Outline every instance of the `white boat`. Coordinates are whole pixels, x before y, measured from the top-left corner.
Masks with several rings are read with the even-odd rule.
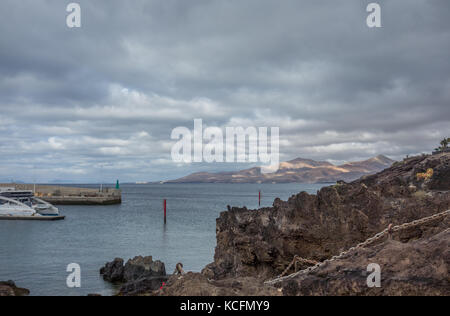
[[[39,215],[48,216],[59,216],[59,209],[52,205],[34,196],[34,194],[32,191],[22,190],[15,190],[15,188],[0,188],[0,197],[19,202],[22,205],[24,205],[33,210]]]
[[[58,216],[59,214],[59,209],[54,206],[53,205],[38,198],[34,197],[32,199],[32,208],[37,212],[42,215],[47,216]]]
[[[2,196],[0,196],[0,216],[22,217],[39,216],[43,216],[39,214],[32,208],[23,203],[19,202],[19,201]]]

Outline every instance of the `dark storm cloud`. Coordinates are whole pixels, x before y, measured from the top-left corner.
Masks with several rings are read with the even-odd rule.
[[[120,177],[129,180],[165,179],[183,175],[191,171],[219,167],[207,165],[177,166],[170,161],[170,131],[177,126],[192,127],[193,118],[202,118],[207,125],[277,126],[281,128],[281,159],[287,159],[299,156],[336,161],[359,159],[382,153],[398,158],[408,154],[430,151],[440,138],[450,135],[450,64],[447,59],[450,48],[450,6],[447,0],[427,1],[378,1],[382,7],[382,29],[370,29],[365,25],[367,1],[232,0],[85,1],[78,1],[82,9],[82,29],[68,29],[65,24],[67,2],[54,0],[28,1],[3,0],[0,5],[0,181],[12,178],[51,180],[97,181],[102,178]],[[242,168],[246,166],[218,166],[222,168]]]

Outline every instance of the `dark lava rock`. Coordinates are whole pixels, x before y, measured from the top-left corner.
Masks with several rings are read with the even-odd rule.
[[[135,281],[143,278],[165,276],[166,272],[164,263],[160,261],[153,261],[151,256],[146,257],[138,256],[132,259],[131,259],[125,264],[124,271],[124,279],[126,282]]]
[[[151,256],[144,257],[138,256],[127,261],[125,265],[123,264],[124,260],[120,258],[116,258],[113,262],[108,263],[99,271],[103,276],[104,280],[111,282],[123,284],[118,295],[138,295],[144,292],[158,290],[167,279],[165,267],[164,263],[158,260],[154,262]]]
[[[102,268],[100,269],[100,273],[105,281],[111,282],[115,283],[124,281],[124,265],[123,267],[124,260],[120,258],[115,258],[112,262],[108,263]]]
[[[282,284],[284,295],[327,296],[327,295],[352,296],[450,296],[450,275],[448,269],[450,265],[450,230],[447,229],[432,236],[404,243],[393,240],[388,240],[381,244],[361,250],[342,259],[334,261],[307,275],[297,277]],[[381,268],[381,287],[367,287],[367,267],[369,263],[377,263]],[[446,225],[450,223],[449,218]]]
[[[440,154],[439,157],[442,162],[438,163],[433,169],[434,173],[432,178],[430,180],[428,185],[429,189],[434,190],[447,190],[450,186],[450,162],[449,160],[445,158],[447,154]]]
[[[209,278],[216,280],[250,276],[263,279],[269,279],[280,274],[289,264],[295,255],[317,261],[322,261],[352,247],[387,228],[389,224],[398,225],[432,215],[450,209],[450,152],[438,155],[410,157],[375,175],[364,177],[350,183],[342,183],[323,188],[314,195],[303,192],[293,196],[286,201],[276,199],[271,207],[254,210],[233,207],[228,211],[221,213],[217,221],[217,245],[213,262],[201,272]],[[428,235],[432,225],[426,225],[415,229],[406,231],[398,236],[398,240],[405,243]],[[426,172],[431,167],[434,173],[431,179],[422,180],[417,178],[417,173]],[[290,291],[294,292],[295,286]]]
[[[0,297],[9,296],[28,296],[31,292],[27,289],[22,288],[18,288],[13,281],[9,281],[3,282],[5,281],[0,281]]]
[[[127,283],[120,288],[119,295],[125,296],[129,296],[138,295],[154,291],[160,289],[164,284],[164,283],[168,281],[168,276],[160,276],[158,277],[147,277],[143,278]]]

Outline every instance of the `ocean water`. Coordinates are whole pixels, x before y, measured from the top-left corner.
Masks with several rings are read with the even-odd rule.
[[[246,206],[250,209],[258,208],[258,190],[262,191],[262,206],[271,206],[276,196],[285,199],[301,191],[315,193],[324,185],[320,184],[149,184],[147,185],[122,185],[123,201],[122,205],[104,206],[59,206],[61,214],[67,216],[64,221],[50,222],[0,221],[0,281],[13,280],[18,286],[30,289],[32,295],[58,295],[68,296],[95,293],[110,295],[116,290],[99,276],[99,269],[107,262],[117,257],[128,259],[138,255],[152,255],[154,260],[160,260],[165,263],[167,273],[172,273],[177,262],[182,262],[186,271],[200,271],[204,266],[213,261],[214,249],[216,245],[215,230],[216,219],[228,206]],[[66,279],[69,274],[66,270],[69,263],[78,263],[81,268],[81,288],[67,288]],[[167,226],[163,222],[163,199],[167,199]]]

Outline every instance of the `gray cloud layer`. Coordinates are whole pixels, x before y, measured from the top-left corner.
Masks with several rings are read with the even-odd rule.
[[[230,0],[78,1],[82,8],[82,29],[68,29],[65,24],[67,2],[52,0],[2,0],[0,6],[0,180],[50,181],[54,179],[67,179],[79,182],[122,179],[131,181],[169,179],[199,170],[243,168],[247,166],[211,165],[175,165],[170,158],[170,132],[179,125],[192,128],[193,118],[202,118],[207,125],[280,126],[282,160],[298,157],[339,161],[362,159],[382,153],[398,159],[407,154],[429,152],[440,139],[450,135],[450,65],[447,58],[450,47],[450,3],[446,0],[411,0],[379,1],[382,7],[382,29],[370,29],[365,25],[367,1]]]

